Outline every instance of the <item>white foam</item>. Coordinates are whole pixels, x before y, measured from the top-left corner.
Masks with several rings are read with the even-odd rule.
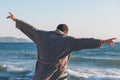
[[[19,71],[24,71],[26,69],[22,68],[16,67],[12,65],[8,65],[4,64],[3,67],[6,67],[8,72],[11,71],[9,72],[14,71],[12,72]]]
[[[79,78],[77,80],[80,78],[86,78],[83,80],[94,80],[92,79],[97,80],[95,79],[100,80],[110,79],[113,80],[120,80],[120,69],[100,69],[86,68],[81,68],[83,69],[76,70],[72,70],[68,69],[68,75],[73,76],[77,78]]]

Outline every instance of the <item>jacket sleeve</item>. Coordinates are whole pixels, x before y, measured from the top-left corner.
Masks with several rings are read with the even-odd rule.
[[[100,48],[101,46],[100,40],[91,38],[80,38],[78,39],[74,39],[73,47],[73,51],[76,51],[84,49],[89,49]]]
[[[89,49],[100,48],[101,46],[100,40],[91,38],[76,38],[69,36],[68,37],[64,37],[62,41],[61,39],[60,42],[61,46],[58,48],[56,47],[58,51],[59,48],[60,52],[59,50],[60,54],[56,54],[59,55],[60,59],[70,54],[71,52],[76,51],[77,51],[85,49]]]
[[[35,28],[31,25],[27,23],[26,23],[23,21],[17,19],[16,22],[16,27],[19,29],[32,40],[36,43],[40,42],[39,41],[40,34],[43,32]]]

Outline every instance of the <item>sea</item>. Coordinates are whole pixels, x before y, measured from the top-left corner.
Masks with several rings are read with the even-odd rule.
[[[114,47],[112,47],[108,45],[103,45],[102,48],[92,49],[87,49],[79,51],[73,52],[71,53],[71,57],[69,62],[68,65],[68,71],[67,69],[68,76],[68,80],[120,80],[120,43],[118,42],[116,42]],[[0,80],[33,80],[34,72],[35,72],[35,68],[37,57],[37,51],[36,46],[35,44],[31,42],[32,43],[0,43]]]

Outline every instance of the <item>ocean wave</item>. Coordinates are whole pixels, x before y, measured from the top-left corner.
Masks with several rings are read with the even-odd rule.
[[[21,70],[21,72],[26,70],[23,68],[18,67],[11,65],[3,64],[1,65],[0,66],[0,72],[20,72]]]
[[[106,58],[97,57],[99,58],[95,57],[82,57],[76,56],[72,56],[70,60],[70,62],[74,62],[77,63],[75,62],[85,63],[86,61],[87,64],[91,63],[95,64],[99,66],[105,66],[103,67],[108,66],[113,67],[120,68],[120,59],[116,59]]]
[[[120,58],[116,58],[106,57],[90,57],[92,56],[85,57],[73,56],[71,56],[71,60],[73,61],[76,60],[74,61],[79,60],[102,60],[113,61],[111,60],[116,61],[120,61]]]
[[[112,48],[107,46],[105,47],[104,47],[100,49],[91,49],[93,50],[90,49],[84,50],[73,52],[72,51],[73,54],[72,55],[85,56],[101,56],[105,57],[103,56],[112,57],[120,57],[120,47],[118,46],[112,47]]]
[[[18,54],[19,55],[26,57],[36,57],[36,54],[34,53],[24,53],[26,52]]]
[[[68,74],[69,78],[68,76],[69,79],[67,80],[120,80],[120,73],[119,75],[120,71],[120,70],[116,69],[95,69],[91,68],[93,69],[89,68],[85,69],[86,68],[79,70],[74,70],[68,69]]]
[[[32,73],[30,72],[32,71],[21,67],[12,66],[14,65],[1,64],[0,67],[0,80],[32,80],[33,76],[33,74],[31,75],[26,75],[28,74]]]
[[[120,69],[116,69],[110,68],[112,69],[97,68],[77,68],[73,69],[70,69],[66,70],[68,71],[68,80],[120,80],[120,76],[119,72],[120,74]],[[0,65],[0,80],[5,80],[3,79],[10,80],[32,80],[32,79],[34,75],[34,71],[32,70],[28,70],[24,68],[20,67],[17,67],[12,65],[2,64],[4,65]]]

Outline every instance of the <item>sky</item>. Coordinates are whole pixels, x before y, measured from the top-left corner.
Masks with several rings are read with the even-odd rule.
[[[72,36],[80,38],[87,38],[106,39],[116,37],[119,42],[120,40],[120,0],[0,0],[0,37],[4,37],[8,36],[20,38],[24,38],[28,39],[28,37],[15,27],[15,22],[9,19],[7,19],[5,18],[9,15],[8,12],[9,12],[13,13],[17,18],[26,22],[41,30],[47,30],[45,31],[55,30],[58,24],[59,24],[63,23],[68,25],[69,27],[69,35]]]

